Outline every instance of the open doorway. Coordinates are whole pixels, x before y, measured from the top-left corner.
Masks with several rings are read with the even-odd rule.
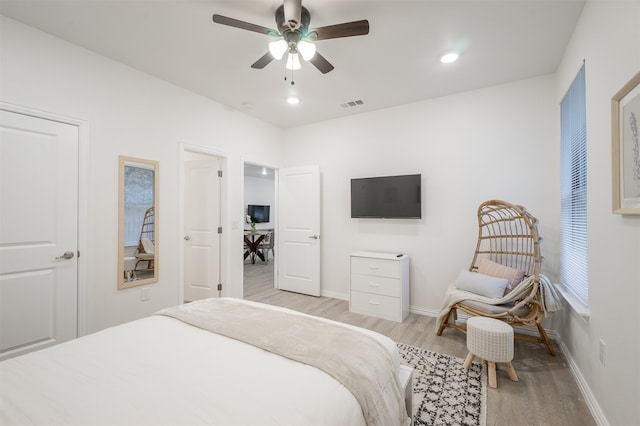
[[[225,187],[223,183],[225,177],[226,159],[211,153],[193,148],[184,148],[182,166],[183,172],[183,250],[182,273],[183,277],[182,300],[186,302],[213,297],[221,297],[224,291],[223,287],[224,249],[222,227],[224,220],[224,208],[223,204]]]
[[[273,290],[275,283],[276,266],[275,256],[277,255],[276,236],[277,199],[276,194],[276,171],[271,168],[255,164],[245,163],[244,168],[244,236],[244,266],[244,284],[243,293],[245,298],[254,298],[261,293]]]

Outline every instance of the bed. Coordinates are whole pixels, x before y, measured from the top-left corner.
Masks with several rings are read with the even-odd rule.
[[[164,310],[155,315],[111,328],[42,350],[4,361],[0,365],[0,425],[342,425],[409,424],[407,405],[411,392],[410,373],[399,364],[399,355],[395,343],[386,337],[371,331],[277,307],[236,299],[206,299]],[[331,356],[322,356],[319,367],[294,360],[312,353],[327,353],[326,335],[333,341],[336,330],[349,342],[336,344]],[[277,344],[278,339],[291,340],[295,354],[278,354],[279,349],[258,347]],[[369,375],[364,366],[377,356],[391,367]],[[355,352],[360,342],[367,343],[352,361],[342,353]],[[371,400],[361,395],[370,391],[378,381],[380,389]],[[302,339],[295,329],[305,330],[309,327],[320,327]],[[327,360],[338,365],[338,373],[325,371]],[[239,336],[231,337],[235,324],[239,324]],[[247,329],[254,330],[256,337],[246,337]],[[257,346],[245,342],[246,338],[258,340]],[[274,317],[276,324],[269,324],[266,319]],[[352,349],[346,348],[351,341],[357,342]],[[280,330],[274,334],[263,330]]]

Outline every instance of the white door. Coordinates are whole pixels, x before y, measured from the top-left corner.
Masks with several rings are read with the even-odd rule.
[[[220,256],[220,235],[217,230],[220,224],[221,199],[220,195],[221,179],[218,174],[220,160],[216,156],[209,159],[189,161],[185,162],[185,190],[184,280],[184,301],[190,301],[219,296],[218,284],[221,283]]]
[[[320,296],[320,168],[316,165],[279,170],[279,203],[278,207],[279,215],[278,255],[279,263],[279,289],[316,296]]]
[[[0,360],[55,344],[77,337],[77,278],[78,163],[79,135],[77,126],[0,110]]]

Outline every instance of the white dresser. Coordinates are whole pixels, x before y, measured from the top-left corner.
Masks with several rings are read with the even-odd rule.
[[[387,253],[363,252],[350,253],[350,297],[349,306],[351,312],[363,314],[400,322],[406,318],[409,312],[409,256]]]

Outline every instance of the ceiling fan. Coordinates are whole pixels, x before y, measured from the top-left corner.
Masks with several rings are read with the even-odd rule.
[[[269,51],[250,66],[256,69],[262,69],[274,59],[280,59],[288,52],[286,69],[300,69],[299,53],[306,60],[310,62],[322,73],[327,73],[334,69],[334,66],[316,51],[315,41],[369,34],[369,24],[367,20],[362,20],[309,29],[310,17],[309,11],[301,5],[301,0],[284,0],[283,4],[275,11],[275,19],[278,30],[265,27],[217,14],[213,14],[213,21],[216,23],[264,34],[276,39],[269,44]]]

